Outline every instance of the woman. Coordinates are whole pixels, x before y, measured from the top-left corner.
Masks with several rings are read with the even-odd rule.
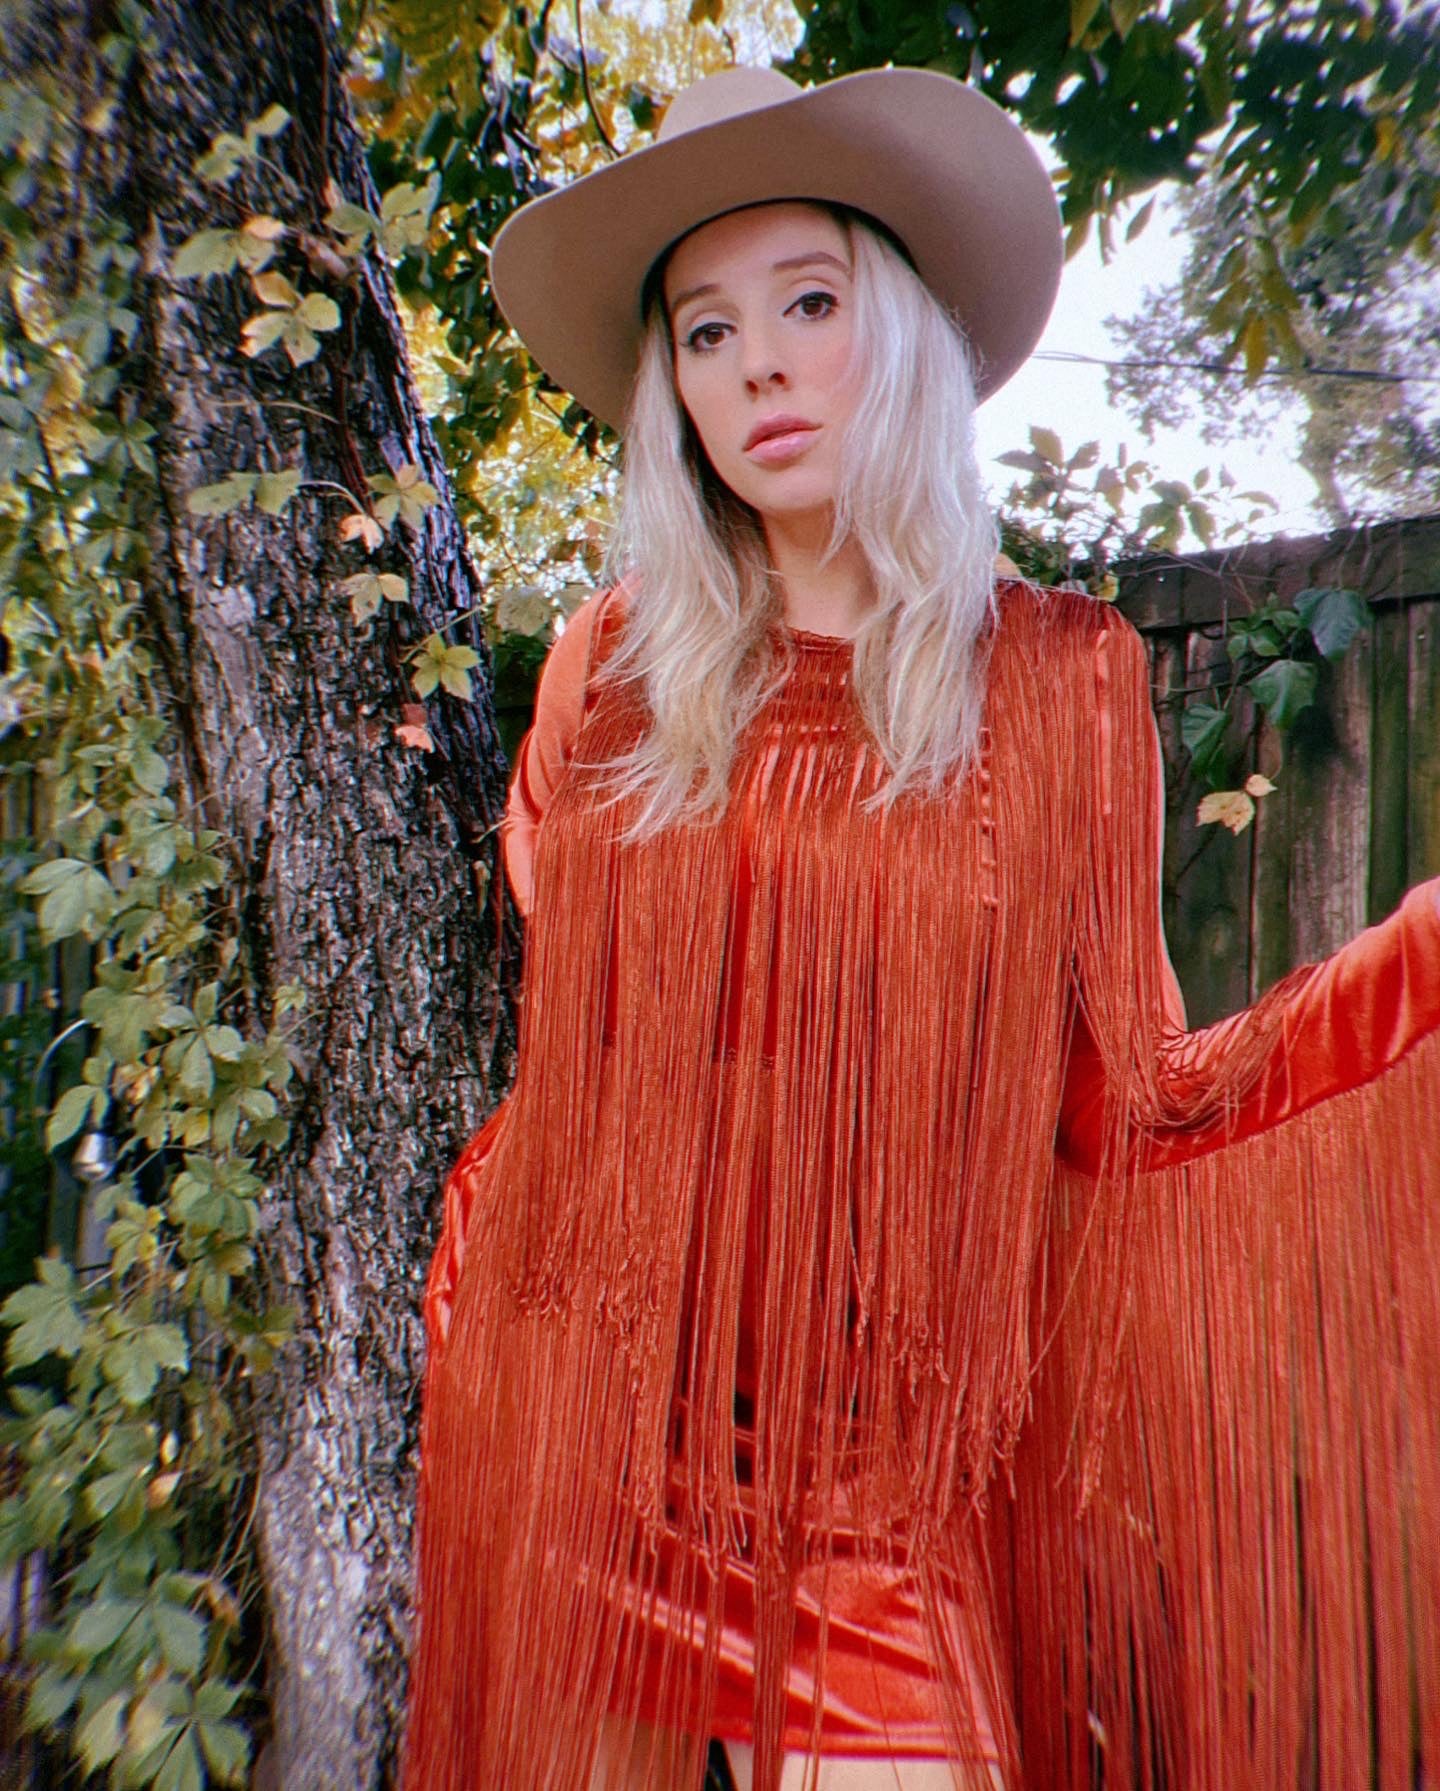
[[[493,246],[497,295],[542,365],[625,435],[625,497],[608,587],[576,613],[548,660],[507,814],[506,865],[529,926],[518,1082],[453,1170],[431,1282],[407,1791],[699,1787],[712,1735],[742,1786],[877,1787],[1406,1787],[1440,1764],[1440,1100],[1440,882],[1415,889],[1394,917],[1220,1026],[1189,1034],[1159,925],[1161,778],[1143,647],[1124,620],[1082,596],[999,582],[971,444],[971,410],[1034,346],[1054,294],[1061,244],[1050,183],[1017,129],[971,89],[922,71],[876,71],[803,93],[770,71],[730,70],[679,95],[655,145],[520,211]]]

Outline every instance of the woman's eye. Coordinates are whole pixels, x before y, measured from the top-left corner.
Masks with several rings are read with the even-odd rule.
[[[816,318],[825,316],[835,309],[838,302],[832,293],[821,290],[816,290],[803,294],[790,309],[802,309],[805,317]]]
[[[685,336],[686,346],[693,352],[703,352],[716,346],[725,326],[713,322],[699,325]]]

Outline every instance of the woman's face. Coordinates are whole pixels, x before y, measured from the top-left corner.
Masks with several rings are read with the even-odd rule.
[[[680,241],[665,268],[664,295],[673,335],[676,389],[716,472],[733,492],[766,519],[829,512],[837,490],[840,438],[858,396],[859,372],[851,363],[853,324],[851,259],[845,231],[827,210],[801,201],[746,208],[705,223]]]

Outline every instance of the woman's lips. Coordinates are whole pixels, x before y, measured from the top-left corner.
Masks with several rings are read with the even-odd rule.
[[[807,449],[818,430],[816,426],[804,426],[766,437],[745,451],[747,457],[766,466],[783,464],[797,457]]]

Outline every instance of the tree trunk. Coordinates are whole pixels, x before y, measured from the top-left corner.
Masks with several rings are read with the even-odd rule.
[[[483,657],[471,705],[439,694],[428,705],[433,754],[400,744],[392,728],[410,694],[400,651],[476,601],[477,584],[414,384],[386,267],[372,257],[351,286],[308,268],[288,236],[276,264],[302,290],[329,290],[344,315],[314,361],[296,370],[278,347],[249,360],[241,351],[242,323],[261,308],[244,273],[177,281],[169,260],[197,228],[233,228],[254,211],[317,233],[333,193],[379,210],[345,100],[336,35],[324,0],[154,0],[151,42],[135,62],[102,158],[111,202],[144,250],[135,346],[144,389],[120,388],[152,425],[160,482],[142,598],[178,738],[180,798],[196,822],[221,829],[239,872],[237,930],[255,1007],[234,1023],[259,1029],[278,985],[298,981],[310,995],[299,1047],[291,1135],[267,1189],[265,1256],[277,1300],[296,1308],[299,1335],[255,1394],[259,1449],[257,1534],[266,1591],[272,1725],[259,1780],[290,1791],[357,1790],[390,1782],[401,1730],[410,1624],[411,1538],[423,1345],[419,1305],[445,1171],[509,1077],[513,1040],[509,991],[519,925],[494,886],[496,835],[506,776]],[[368,563],[336,534],[344,499],[308,485],[277,518],[249,508],[216,517],[189,514],[186,494],[233,471],[291,470],[365,494],[364,478],[410,462],[442,493],[418,530],[396,523],[378,564],[409,579],[412,599],[357,627],[337,581]],[[228,185],[204,181],[194,168],[218,131],[235,133],[277,101],[292,120]],[[30,14],[66,56],[89,57],[114,15],[55,0]],[[445,636],[485,650],[470,621]]]

